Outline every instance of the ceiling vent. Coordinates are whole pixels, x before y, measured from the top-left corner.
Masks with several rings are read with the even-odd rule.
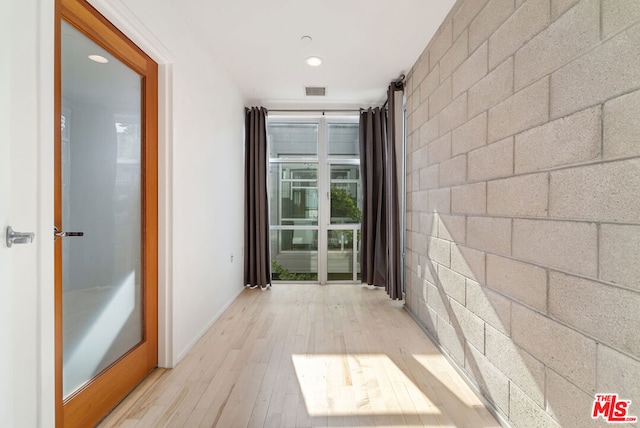
[[[306,96],[325,96],[326,94],[326,87],[305,87]]]

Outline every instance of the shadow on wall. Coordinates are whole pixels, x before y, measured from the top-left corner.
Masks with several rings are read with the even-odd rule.
[[[595,379],[597,346],[601,346],[604,353],[608,349],[568,327],[537,312],[536,304],[547,306],[545,288],[542,301],[536,302],[536,282],[546,287],[548,275],[556,275],[553,271],[512,260],[504,259],[455,243],[465,241],[464,236],[456,236],[464,227],[447,223],[460,220],[449,216],[442,216],[435,212],[428,217],[427,257],[418,256],[421,274],[411,273],[412,286],[408,288],[407,305],[412,313],[439,344],[444,352],[471,377],[485,397],[494,405],[501,416],[516,426],[531,426],[532,421],[536,421],[536,426],[559,426],[592,427],[608,425],[602,418],[596,420],[591,417],[595,393],[617,392],[596,390]],[[620,399],[632,400],[628,415],[640,415],[639,397],[621,395]],[[487,287],[487,269],[500,271],[501,275],[491,274],[491,285]],[[501,294],[501,287],[510,287],[511,299]],[[576,305],[580,302],[566,301],[566,305]],[[614,378],[606,385],[617,385]],[[510,267],[499,266],[500,263],[510,263]],[[594,395],[586,394],[584,390],[591,391]],[[618,326],[632,331],[628,326]]]

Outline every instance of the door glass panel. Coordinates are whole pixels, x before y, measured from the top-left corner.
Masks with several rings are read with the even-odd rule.
[[[353,253],[354,235],[360,231],[353,229],[348,230],[328,230],[328,262],[327,277],[328,281],[339,280],[351,281],[354,280],[353,275],[354,260]]]
[[[295,281],[316,281],[318,278],[318,231],[311,229],[294,229],[290,230],[271,230],[271,239],[272,275],[272,280]]]
[[[270,219],[271,225],[292,225],[297,226],[318,224],[318,163],[293,163],[277,164],[271,163],[270,168]]]
[[[359,159],[359,124],[355,123],[329,123],[327,126],[328,155],[332,158],[348,158]]]
[[[63,396],[67,397],[136,346],[143,338],[142,321],[141,202],[141,111],[142,81],[140,76],[64,21],[62,27],[62,210],[62,229],[85,233],[83,237],[64,237],[63,242]],[[89,59],[89,55],[100,55],[102,63]]]
[[[330,224],[359,224],[361,220],[362,198],[360,190],[360,170],[358,165],[331,165],[330,169],[331,191],[331,196],[330,200],[331,206],[331,213]]]

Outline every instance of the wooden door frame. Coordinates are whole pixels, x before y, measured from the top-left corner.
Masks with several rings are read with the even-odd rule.
[[[65,20],[89,38],[106,49],[118,59],[143,76],[143,110],[145,114],[142,132],[143,150],[142,171],[143,253],[144,315],[143,322],[145,333],[142,342],[131,351],[109,367],[109,375],[104,371],[82,388],[81,391],[100,391],[99,399],[92,401],[89,406],[74,394],[64,401],[62,385],[63,358],[62,353],[62,247],[60,238],[55,243],[55,386],[56,426],[93,426],[103,417],[148,373],[157,365],[158,353],[158,67],[156,63],[88,3],[82,0],[56,0],[55,9],[54,120],[54,194],[55,200],[54,219],[55,225],[61,225],[62,218],[61,193],[62,174],[61,167],[61,129],[60,125],[61,109],[61,20]]]

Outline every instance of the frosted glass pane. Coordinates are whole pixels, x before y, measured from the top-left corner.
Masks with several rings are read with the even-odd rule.
[[[331,123],[327,125],[328,155],[333,158],[348,158],[359,159],[359,124],[345,123]]]
[[[140,76],[64,21],[62,31],[62,225],[63,230],[84,232],[84,237],[67,237],[63,239],[63,393],[66,398],[116,361],[139,343],[143,337],[142,314],[141,203],[141,82]],[[93,62],[88,55],[99,55],[107,59],[107,63]]]
[[[276,123],[268,125],[268,134],[271,158],[317,158],[318,154],[318,124],[291,123],[281,124]]]

